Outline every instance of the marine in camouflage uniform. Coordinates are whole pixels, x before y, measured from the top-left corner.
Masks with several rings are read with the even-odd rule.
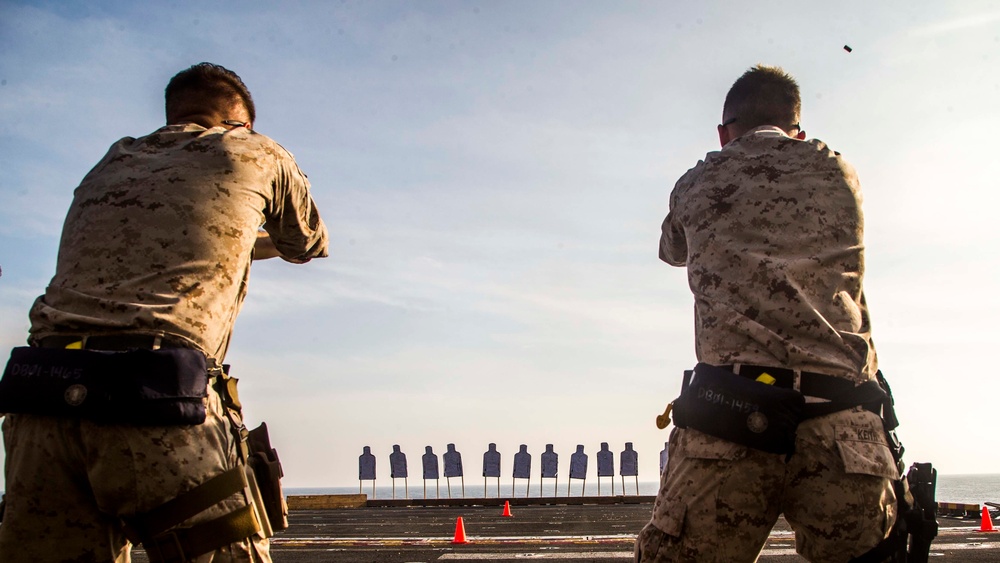
[[[843,378],[859,384],[871,380],[878,368],[862,285],[864,271],[861,196],[856,172],[841,156],[816,139],[807,141],[799,126],[799,89],[791,77],[774,67],[754,67],[735,83],[727,99],[719,134],[723,150],[710,153],[676,183],[670,197],[670,210],[662,226],[660,258],[673,266],[686,266],[695,304],[696,352],[698,361],[718,366],[770,366]],[[796,532],[796,551],[812,562],[844,562],[869,550],[888,535],[897,515],[892,481],[900,477],[887,445],[879,416],[860,407],[806,420],[798,426],[793,455],[767,453],[687,428],[673,428],[669,441],[669,457],[650,521],[636,539],[637,562],[754,562],[781,512]],[[769,101],[785,112],[781,118],[762,116]]]
[[[167,125],[147,136],[119,140],[76,188],[60,241],[56,275],[31,310],[30,342],[37,346],[62,336],[129,335],[161,336],[164,345],[202,350],[214,365],[222,363],[236,316],[246,294],[251,259],[277,255],[296,264],[327,255],[327,232],[310,195],[308,182],[291,155],[274,141],[249,129],[254,117],[252,100],[238,76],[223,68],[203,63],[177,75],[172,108],[170,85],[167,91]],[[210,384],[206,401],[207,419],[202,425],[137,427],[24,414],[6,415],[3,426],[6,454],[6,510],[0,530],[0,561],[130,561],[130,545],[123,535],[121,519],[144,513],[236,465],[237,445],[220,399]],[[267,540],[256,536],[199,557],[197,561],[270,561]],[[239,494],[189,520],[185,525],[209,520],[247,504]]]

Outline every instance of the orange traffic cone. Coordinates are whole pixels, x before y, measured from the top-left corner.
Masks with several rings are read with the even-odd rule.
[[[984,506],[982,509],[981,526],[978,532],[997,532],[993,525],[992,520],[988,508]]]
[[[451,544],[465,544],[469,543],[466,537],[466,534],[464,526],[463,518],[459,516],[456,522],[456,526],[454,538]]]
[[[505,501],[504,509],[502,515],[504,517],[511,517],[513,516],[510,509],[509,501]]]

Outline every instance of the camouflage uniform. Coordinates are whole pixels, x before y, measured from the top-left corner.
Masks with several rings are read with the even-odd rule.
[[[751,130],[705,158],[678,181],[670,197],[670,212],[663,224],[659,257],[672,265],[687,266],[689,284],[695,299],[696,351],[698,360],[713,365],[760,365],[827,374],[860,383],[873,379],[877,364],[863,291],[863,228],[860,188],[853,168],[822,142],[793,140],[778,128],[766,126]],[[689,429],[674,428],[669,439],[669,459],[650,521],[636,541],[637,561],[755,561],[780,513],[784,514],[796,533],[796,549],[813,562],[843,562],[866,551],[885,538],[897,517],[892,481],[899,477],[877,415],[859,408],[806,420],[798,428],[793,456],[762,452]]]
[[[246,293],[251,258],[258,228],[263,225],[284,258],[295,263],[327,255],[327,232],[311,198],[308,182],[291,155],[271,139],[242,127],[230,130],[188,124],[167,126],[139,139],[125,138],[116,143],[77,188],[63,230],[55,277],[30,311],[32,343],[53,335],[159,334],[179,345],[203,350],[213,363],[219,364],[227,351],[231,329]],[[4,561],[129,561],[129,545],[123,536],[119,518],[145,512],[235,465],[235,443],[218,396],[209,388],[207,421],[199,426],[135,427],[29,415],[8,415],[3,425],[6,453],[7,508],[0,530],[0,558]],[[258,539],[230,545],[214,554],[214,561],[250,561],[251,550],[268,562],[267,541]],[[191,521],[207,520],[227,511],[217,506]],[[198,560],[213,561],[213,553]]]

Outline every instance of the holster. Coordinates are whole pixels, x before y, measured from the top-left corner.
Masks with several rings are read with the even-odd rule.
[[[692,371],[686,371],[680,397],[673,402],[674,423],[679,427],[694,429],[709,435],[771,453],[789,454],[794,451],[795,435],[805,403],[803,395],[795,390],[769,385],[740,377],[728,370],[699,362]]]
[[[238,450],[238,465],[147,513],[134,516],[126,521],[126,531],[130,541],[143,544],[152,563],[178,563],[252,536],[269,537],[288,527],[288,512],[280,484],[283,473],[276,452],[270,445],[266,424],[248,432],[242,420],[242,409],[237,390],[237,379],[229,376],[229,365],[213,371],[213,388],[218,392]],[[241,493],[246,505],[221,517],[189,527],[178,527],[186,520],[237,493]]]
[[[243,423],[242,406],[238,392],[238,379],[230,376],[230,365],[223,365],[215,383],[215,388],[219,394],[226,412],[234,438],[238,446],[239,459],[247,468],[251,478],[258,507],[263,516],[265,536],[269,537],[275,532],[286,529],[288,525],[287,517],[288,511],[280,482],[283,473],[276,450],[271,447],[266,423],[261,423],[256,429],[248,431]]]
[[[851,559],[849,563],[928,563],[931,544],[938,533],[938,523],[936,519],[935,493],[937,472],[930,463],[914,463],[907,474],[894,482],[894,488],[897,499],[897,519],[888,536],[881,542],[867,552]],[[911,493],[913,505],[907,501],[907,488]]]
[[[204,399],[207,395],[207,359],[200,350],[175,348],[153,350],[137,349],[121,352],[28,347],[13,348],[0,383],[0,413],[18,413],[81,418],[107,423],[142,425],[178,425],[201,424],[206,418]]]

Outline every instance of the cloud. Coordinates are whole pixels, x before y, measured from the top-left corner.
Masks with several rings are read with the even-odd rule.
[[[932,37],[951,34],[976,28],[980,28],[988,26],[1000,20],[1000,12],[992,12],[960,17],[941,22],[919,26],[909,30],[909,34],[919,37]]]

